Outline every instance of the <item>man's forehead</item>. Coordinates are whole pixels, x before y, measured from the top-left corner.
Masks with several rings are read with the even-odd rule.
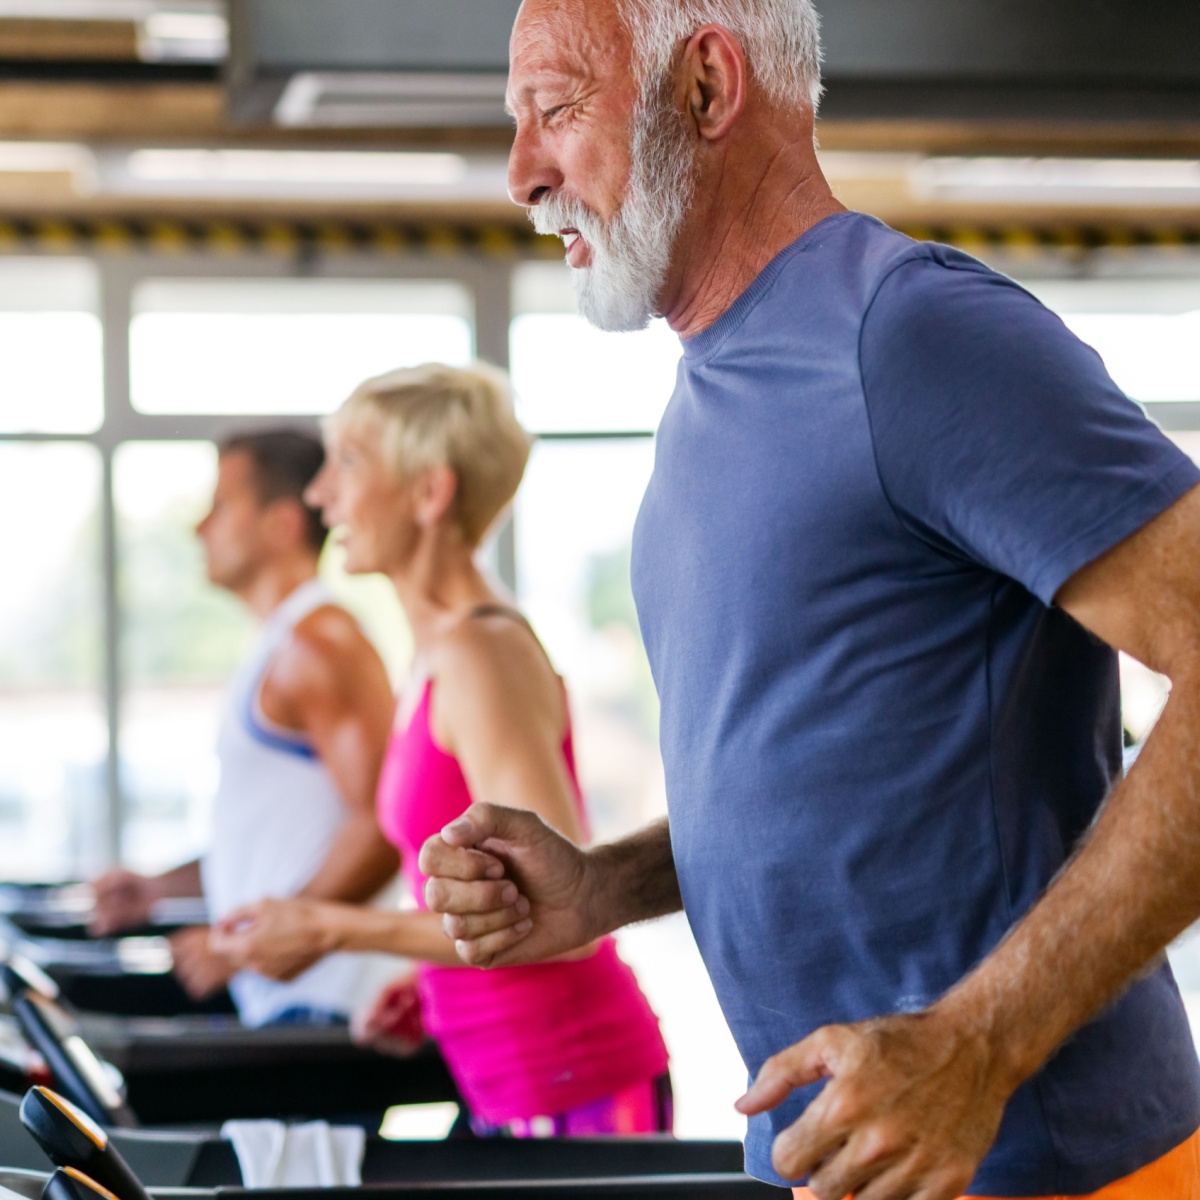
[[[605,73],[615,66],[628,67],[630,52],[629,39],[614,0],[525,0],[517,16],[510,45],[510,84],[536,74],[570,76]]]

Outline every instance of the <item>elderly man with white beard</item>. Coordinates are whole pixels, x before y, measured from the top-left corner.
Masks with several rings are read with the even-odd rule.
[[[562,236],[584,314],[604,329],[634,329],[660,313],[680,336],[684,354],[635,534],[632,584],[661,703],[669,820],[615,844],[581,851],[532,816],[481,803],[423,847],[428,899],[468,964],[528,963],[572,950],[621,925],[684,908],[754,1083],[737,1105],[749,1118],[747,1169],[823,1200],[909,1200],[1094,1194],[1106,1200],[1200,1196],[1200,1073],[1181,1000],[1161,949],[1200,913],[1200,473],[1110,381],[1099,359],[1021,288],[952,248],[913,242],[835,201],[814,156],[814,113],[820,92],[817,17],[808,0],[525,0],[512,35],[509,103],[516,120],[509,189],[540,230]],[[1121,778],[1117,648],[1172,678],[1172,698],[1134,768]],[[524,901],[501,900],[513,880]]]

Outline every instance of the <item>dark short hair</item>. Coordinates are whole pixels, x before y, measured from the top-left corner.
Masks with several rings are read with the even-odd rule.
[[[299,429],[273,429],[229,435],[218,442],[218,455],[233,453],[244,454],[250,459],[254,487],[260,503],[267,504],[282,499],[295,499],[306,515],[305,537],[310,549],[319,554],[329,533],[320,512],[306,503],[303,494],[324,463],[325,453],[321,440],[313,434]]]

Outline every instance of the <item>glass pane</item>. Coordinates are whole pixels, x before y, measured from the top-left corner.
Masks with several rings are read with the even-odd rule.
[[[103,417],[103,382],[101,325],[97,315],[97,286],[94,266],[82,260],[0,259],[0,432],[89,432],[99,428]]]
[[[657,701],[639,633],[629,582],[630,535],[653,462],[653,444],[649,438],[615,442],[543,443],[536,446],[516,504],[515,527],[520,601],[568,684],[581,778],[595,837],[604,841],[636,829],[666,812],[662,773],[657,746]],[[686,920],[676,918],[621,933],[621,947],[661,1019],[672,1057],[678,1132],[685,1136],[740,1137],[745,1125],[731,1106],[745,1086],[745,1070],[719,1009]]]
[[[225,681],[250,638],[251,620],[234,597],[208,585],[194,528],[207,509],[215,477],[216,453],[211,443],[131,443],[120,447],[113,466],[121,568],[123,699],[121,735],[122,782],[125,802],[121,859],[138,870],[160,870],[192,857],[204,847],[217,772],[215,746]]]
[[[665,811],[657,746],[657,702],[641,642],[628,581],[630,534],[654,459],[651,439],[600,443],[541,443],[536,445],[516,505],[517,574],[522,605],[570,688],[584,788],[596,837],[606,839],[626,833]]]
[[[1200,281],[1178,280],[1097,279],[1035,283],[1029,286],[1041,299],[1062,316],[1069,328],[1100,353],[1110,374],[1126,393],[1140,402],[1200,401],[1200,357],[1194,349],[1200,342]]]
[[[534,432],[581,431],[646,431],[655,429],[673,390],[680,351],[679,340],[663,321],[654,321],[646,331],[618,335],[600,332],[576,314],[567,267],[555,264],[526,264],[516,271],[514,290],[514,318],[510,338],[511,363],[519,417]]]
[[[6,513],[4,587],[0,589],[0,879],[51,879],[79,875],[96,866],[103,851],[104,777],[107,737],[101,687],[103,652],[99,503],[102,467],[95,449],[82,445],[40,446],[0,445],[0,509]]]
[[[467,291],[449,282],[340,282],[309,280],[155,280],[136,289],[131,330],[131,385],[133,406],[146,413],[292,414],[330,412],[364,377],[432,360],[465,365],[473,355],[473,336]]]

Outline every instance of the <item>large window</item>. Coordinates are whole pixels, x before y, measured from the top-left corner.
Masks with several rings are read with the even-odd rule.
[[[91,263],[79,260],[0,259],[0,433],[87,433],[99,428],[102,418],[101,326],[97,313],[97,276]]]
[[[0,443],[0,512],[4,512],[4,585],[0,590],[0,878],[36,878],[66,874],[103,854],[106,724],[102,695],[100,538],[99,533],[101,462],[93,447],[78,444],[34,445]]]
[[[199,854],[206,844],[209,809],[216,782],[215,745],[223,688],[251,635],[250,617],[232,597],[206,584],[194,527],[206,510],[215,477],[216,455],[211,442],[133,442],[122,445],[116,455],[114,477],[119,536],[123,702],[120,732],[121,775],[123,790],[122,859],[136,870],[160,871]]]
[[[92,446],[68,441],[39,443],[36,435],[87,434],[101,425],[103,384],[97,271],[86,259],[0,258],[0,508],[4,538],[3,586],[0,590],[0,876],[30,878],[66,873],[96,846],[102,855],[105,808],[106,721],[102,690],[101,616],[101,458]],[[31,441],[7,441],[3,435],[35,435]]]
[[[331,410],[363,379],[395,368],[429,361],[468,362],[472,349],[469,294],[453,284],[307,280],[158,280],[145,281],[135,292],[131,337],[131,389],[134,408],[147,413],[323,414]]]

